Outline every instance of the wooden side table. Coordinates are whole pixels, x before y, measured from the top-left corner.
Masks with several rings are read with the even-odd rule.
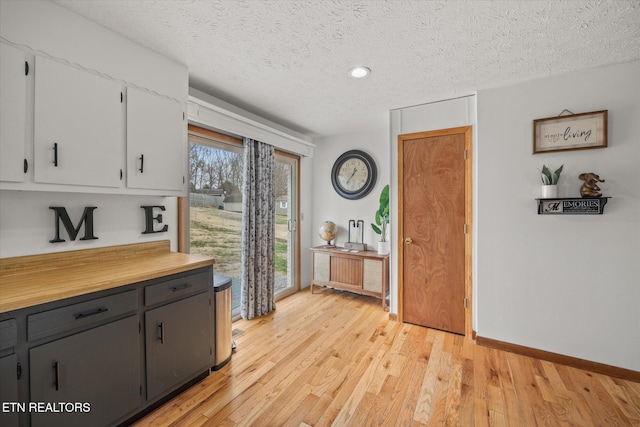
[[[320,246],[311,248],[312,262],[311,292],[313,293],[315,286],[331,287],[376,297],[382,299],[382,306],[385,311],[390,310],[387,303],[389,275],[389,255],[380,255],[375,251],[361,251],[357,252],[338,247],[332,248],[327,248]]]

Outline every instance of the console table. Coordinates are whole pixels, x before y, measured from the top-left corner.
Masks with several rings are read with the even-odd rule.
[[[328,248],[318,246],[311,248],[312,259],[311,290],[312,294],[315,286],[331,287],[381,298],[383,310],[388,310],[387,298],[388,294],[389,255],[380,255],[375,251],[351,251],[340,247]]]

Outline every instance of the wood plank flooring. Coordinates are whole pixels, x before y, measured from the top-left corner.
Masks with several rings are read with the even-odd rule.
[[[329,289],[315,294],[303,291],[278,302],[276,311],[262,318],[234,323],[234,328],[243,332],[235,338],[237,349],[230,363],[137,422],[135,426],[427,426],[640,426],[640,384],[480,346],[460,336],[388,320],[388,312],[383,312],[377,299]]]

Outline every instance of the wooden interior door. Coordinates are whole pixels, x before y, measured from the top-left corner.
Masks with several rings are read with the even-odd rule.
[[[470,155],[471,127],[465,127],[446,130],[399,136],[399,190],[400,215],[399,232],[401,301],[399,313],[402,321],[465,335],[466,328],[467,264],[467,247],[466,234],[470,193],[466,190],[470,179]]]

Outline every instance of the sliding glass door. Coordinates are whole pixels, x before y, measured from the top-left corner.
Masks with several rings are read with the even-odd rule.
[[[275,253],[276,251],[275,284],[276,298],[283,297],[299,289],[299,282],[297,284],[298,252],[298,158],[282,153],[276,152],[275,184],[276,210]]]
[[[241,254],[242,232],[243,145],[241,139],[202,130],[189,133],[189,157],[190,181],[188,242],[190,253],[210,256],[215,259],[214,273],[232,279],[232,306],[234,318],[240,314],[240,287],[242,275]],[[275,185],[276,209],[275,240],[275,284],[276,300],[299,290],[298,180],[299,176],[299,157],[276,151]]]

